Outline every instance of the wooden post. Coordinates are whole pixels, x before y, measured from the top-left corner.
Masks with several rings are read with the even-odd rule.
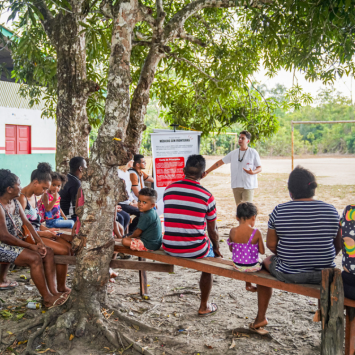
[[[140,289],[140,294],[143,298],[144,295],[148,295],[147,277],[147,272],[142,270],[139,271]],[[140,261],[144,261],[147,259],[140,257],[138,257],[138,260]]]
[[[322,330],[321,337],[321,355],[343,355],[344,329],[344,292],[341,271],[338,269],[324,269],[322,273],[321,295],[320,293],[321,306]]]
[[[291,153],[292,167],[292,171],[294,168],[294,128],[293,121],[291,121]]]
[[[346,321],[345,342],[345,355],[354,355],[355,353],[355,308],[346,306]]]

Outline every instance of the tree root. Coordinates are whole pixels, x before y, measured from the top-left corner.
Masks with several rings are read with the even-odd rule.
[[[44,321],[44,316],[40,316],[34,319],[30,319],[25,322],[22,323],[20,328],[19,331],[24,332],[30,329],[43,323]]]
[[[132,345],[134,349],[138,351],[142,354],[149,355],[155,355],[147,349],[144,348],[137,343],[136,342],[125,335],[124,334],[117,331],[117,332],[127,343]]]
[[[114,316],[127,323],[132,324],[137,326],[142,330],[144,330],[148,332],[153,332],[160,333],[161,331],[159,329],[149,326],[148,325],[131,318],[126,316],[122,314],[118,311],[114,309]]]
[[[98,318],[99,319],[96,319],[95,323],[101,331],[102,333],[112,345],[114,345],[115,348],[119,348],[119,344],[120,345],[116,337],[112,332],[108,330],[106,326],[103,324],[102,319]]]
[[[86,317],[83,315],[81,315],[76,328],[75,335],[77,337],[82,337],[85,333],[86,325],[88,321]]]
[[[31,349],[36,338],[40,336],[44,331],[48,325],[50,321],[50,317],[45,317],[43,326],[29,337],[27,345],[25,352],[25,355],[34,355],[38,353]]]

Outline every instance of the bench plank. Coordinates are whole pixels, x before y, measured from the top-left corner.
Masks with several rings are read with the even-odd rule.
[[[154,260],[192,269],[199,271],[213,274],[234,279],[253,283],[269,287],[318,299],[320,299],[320,285],[300,284],[290,284],[279,281],[264,270],[254,273],[246,273],[240,272],[234,269],[232,261],[216,258],[190,259],[175,257],[168,255],[162,250],[154,251],[133,251],[121,245],[121,243],[116,242],[115,244],[114,251],[144,258]],[[355,301],[345,298],[344,302],[346,306],[355,307]]]
[[[122,260],[116,259],[110,261],[110,267],[131,270],[137,270],[155,272],[165,272],[170,273],[174,272],[174,265],[167,264],[163,263],[151,262],[147,262],[127,260]],[[54,259],[56,264],[63,264],[76,265],[76,256],[60,255],[55,255]]]

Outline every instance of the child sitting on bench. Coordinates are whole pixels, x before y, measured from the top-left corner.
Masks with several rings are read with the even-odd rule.
[[[68,220],[63,212],[60,207],[60,200],[61,198],[59,194],[61,187],[67,180],[66,176],[61,174],[57,172],[51,172],[52,179],[51,184],[47,192],[44,192],[41,199],[38,204],[40,213],[42,218],[45,222],[47,228],[65,228],[72,229],[74,225],[74,220]]]
[[[162,242],[162,235],[161,222],[159,216],[154,208],[157,200],[157,193],[154,189],[148,188],[144,188],[139,191],[138,202],[138,208],[141,213],[137,227],[137,228],[130,237],[123,238],[122,243],[124,246],[128,247],[132,250],[143,251],[160,249]]]
[[[230,230],[229,238],[227,242],[232,253],[232,259],[236,270],[242,272],[255,272],[261,270],[262,266],[259,257],[259,253],[265,254],[265,249],[261,234],[259,230],[254,228],[257,215],[257,208],[253,203],[247,202],[238,204],[236,218],[239,222],[239,226]],[[256,287],[252,286],[250,282],[246,282],[246,290],[253,292],[257,291]]]

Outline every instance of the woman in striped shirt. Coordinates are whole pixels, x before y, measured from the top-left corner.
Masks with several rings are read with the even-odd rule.
[[[289,193],[292,200],[275,207],[269,219],[266,245],[274,255],[264,259],[264,266],[275,278],[286,283],[305,284],[319,284],[321,280],[321,269],[335,267],[334,259],[341,249],[341,234],[339,226],[339,214],[333,205],[314,199],[315,191],[317,185],[315,176],[308,170],[298,166],[290,174],[288,182]],[[252,327],[259,328],[268,324],[265,316],[271,293],[271,288],[269,292],[259,292],[258,298],[259,308],[258,315]]]

